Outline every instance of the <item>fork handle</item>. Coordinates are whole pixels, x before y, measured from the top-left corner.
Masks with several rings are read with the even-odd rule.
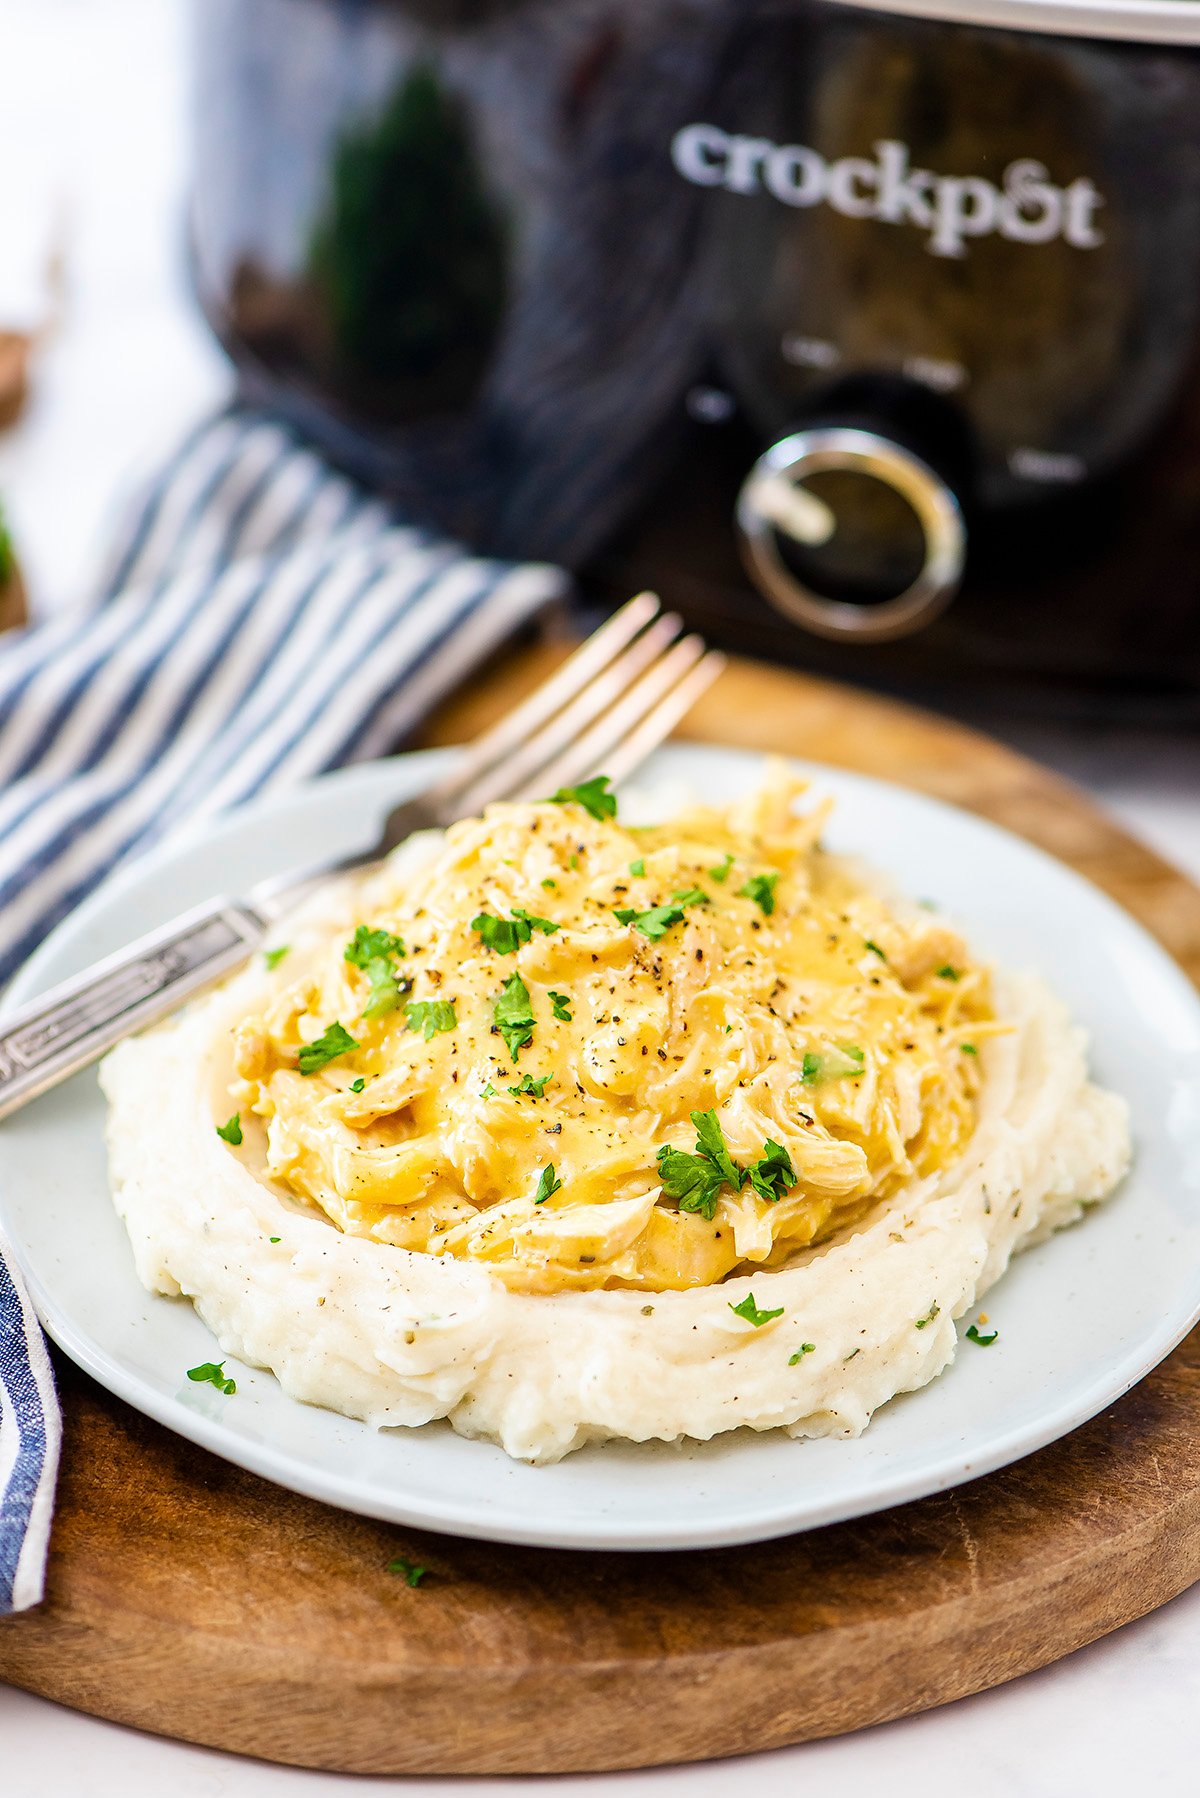
[[[247,958],[265,935],[267,920],[246,904],[220,899],[187,914],[56,987],[11,1016],[0,1019],[0,1119],[100,1057],[120,1039],[166,1016],[188,997],[221,977]]]

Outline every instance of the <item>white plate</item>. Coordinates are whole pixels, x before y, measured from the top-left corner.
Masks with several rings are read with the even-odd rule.
[[[100,1383],[162,1423],[232,1461],[304,1493],[365,1514],[464,1535],[573,1548],[685,1548],[762,1539],[864,1513],[943,1489],[1003,1465],[1061,1436],[1121,1395],[1169,1352],[1200,1316],[1200,1000],[1180,970],[1126,913],[1062,865],[979,819],[890,785],[816,766],[805,771],[839,803],[827,837],[833,847],[865,852],[915,896],[930,896],[967,927],[975,948],[1015,969],[1032,968],[1050,979],[1093,1034],[1095,1076],[1129,1097],[1136,1136],[1135,1170],[1117,1195],[1076,1227],[1021,1257],[985,1302],[1000,1339],[986,1351],[964,1342],[954,1365],[924,1391],[891,1402],[857,1441],[805,1441],[741,1431],[698,1446],[595,1444],[550,1467],[530,1468],[441,1424],[382,1432],[284,1397],[271,1374],[228,1361],[238,1385],[234,1400],[185,1381],[186,1368],[220,1355],[189,1303],[148,1295],[136,1280],[126,1237],[106,1195],[102,1100],[94,1072],[85,1073],[0,1126],[0,1213],[49,1334]],[[216,891],[240,891],[267,872],[359,847],[391,804],[429,779],[444,759],[431,753],[353,769],[255,805],[143,860],[109,883],[55,932],[15,982],[8,1003],[17,1003]],[[761,758],[723,749],[671,746],[654,759],[646,778],[724,801],[755,783]]]

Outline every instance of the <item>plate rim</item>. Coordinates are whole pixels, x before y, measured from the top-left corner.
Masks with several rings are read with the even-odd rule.
[[[1200,1271],[1193,1282],[1191,1308],[1172,1315],[1074,1396],[1043,1413],[1037,1426],[1016,1425],[969,1455],[950,1452],[905,1474],[889,1474],[877,1488],[819,1503],[780,1500],[772,1511],[714,1527],[593,1519],[556,1527],[523,1524],[514,1514],[499,1526],[489,1522],[487,1501],[440,1500],[428,1508],[418,1502],[384,1503],[383,1496],[303,1457],[230,1432],[222,1419],[188,1409],[171,1394],[160,1392],[77,1327],[25,1262],[21,1244],[5,1231],[6,1200],[0,1186],[0,1228],[46,1332],[73,1361],[107,1391],[187,1441],[285,1489],[357,1514],[463,1538],[583,1552],[680,1552],[766,1541],[880,1512],[946,1491],[1012,1464],[1060,1440],[1119,1400],[1173,1352],[1200,1320]],[[369,787],[393,772],[403,783],[408,770],[449,764],[459,750],[432,747],[331,771],[174,830],[145,854],[118,868],[57,924],[0,996],[0,1020],[47,988],[41,967],[54,959],[59,935],[105,909],[125,890],[233,824],[303,806],[311,794],[338,785]],[[1180,984],[1200,1022],[1200,993],[1180,964],[1145,925],[1086,875],[1032,841],[978,813],[907,784],[789,754],[786,763],[815,780],[831,777],[879,794],[899,792],[1048,864],[1056,876],[1077,884],[1140,938],[1140,947]],[[663,745],[667,753],[762,763],[764,752],[732,744],[682,741]],[[727,1436],[751,1437],[745,1426]],[[269,1369],[250,1368],[274,1381]]]

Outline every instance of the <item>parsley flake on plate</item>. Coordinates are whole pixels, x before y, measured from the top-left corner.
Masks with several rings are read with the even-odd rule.
[[[738,896],[744,896],[755,901],[765,916],[773,915],[775,907],[775,888],[780,877],[779,872],[770,872],[751,876],[741,887],[736,890]]]
[[[518,1085],[507,1088],[510,1095],[516,1097],[527,1095],[540,1099],[543,1095],[546,1087],[552,1080],[554,1076],[550,1075],[535,1078],[526,1072],[522,1077]]]
[[[558,804],[577,803],[599,822],[615,818],[617,813],[617,798],[609,790],[611,783],[609,776],[598,775],[587,781],[573,786],[560,787],[550,798],[550,802]]]
[[[573,1015],[570,1009],[570,996],[549,989],[548,995],[551,1005],[553,1017],[559,1021],[572,1021]]]
[[[233,1146],[240,1146],[243,1142],[243,1134],[240,1119],[240,1112],[235,1112],[224,1125],[215,1126],[217,1135],[227,1143]]]
[[[224,1373],[224,1362],[217,1364],[208,1362],[187,1370],[187,1380],[197,1383],[208,1383],[227,1396],[236,1394],[236,1382],[231,1378],[227,1378]]]
[[[805,1355],[815,1351],[815,1344],[805,1342],[789,1357],[788,1366],[794,1366],[801,1362]]]
[[[454,1031],[458,1022],[453,1001],[434,1000],[430,1001],[410,1001],[406,1009],[406,1028],[422,1035],[426,1042],[431,1041],[436,1034]]]
[[[358,1048],[361,1044],[336,1020],[314,1041],[300,1046],[298,1057],[299,1072],[303,1075],[311,1075],[319,1071],[336,1059]]]
[[[548,1164],[541,1172],[535,1194],[534,1201],[535,1205],[542,1205],[551,1196],[562,1188],[562,1182],[557,1179],[554,1164]]]
[[[397,1557],[388,1563],[387,1568],[388,1573],[402,1575],[408,1587],[417,1588],[428,1573],[427,1567],[402,1557]]]
[[[752,1293],[748,1293],[745,1299],[736,1305],[730,1303],[729,1308],[733,1313],[749,1323],[756,1329],[784,1314],[784,1307],[767,1310],[759,1310]]]
[[[977,1324],[971,1323],[965,1333],[967,1339],[980,1346],[990,1346],[998,1338],[998,1331],[994,1329],[989,1333],[981,1333]]]
[[[290,950],[290,945],[285,944],[263,951],[263,960],[267,970],[274,970],[288,954]]]
[[[534,1021],[528,988],[518,973],[514,973],[505,983],[494,1003],[493,1016],[495,1027],[503,1037],[510,1056],[514,1062],[518,1059],[520,1049],[532,1042]]]

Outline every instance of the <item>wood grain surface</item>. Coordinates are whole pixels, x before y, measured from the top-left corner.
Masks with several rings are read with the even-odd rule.
[[[847,1731],[961,1697],[1038,1667],[1157,1606],[1200,1577],[1200,1331],[1126,1397],[1084,1428],[1015,1466],[944,1494],[854,1522],[755,1547],[671,1555],[582,1555],[458,1541],[374,1523],[287,1493],[206,1454],[120,1404],[59,1358],[67,1432],[46,1604],[0,1625],[0,1678],[109,1719],[282,1762],[366,1773],[531,1773],[628,1767],[740,1753]],[[898,780],[979,811],[1058,854],[1127,905],[1200,981],[1200,892],[1066,785],[999,745],[891,702],[748,663],[735,663],[689,721],[683,735],[798,753]],[[435,721],[429,740],[459,739],[536,678],[556,649],[525,653]],[[400,1555],[430,1568],[417,1589],[386,1568]]]

